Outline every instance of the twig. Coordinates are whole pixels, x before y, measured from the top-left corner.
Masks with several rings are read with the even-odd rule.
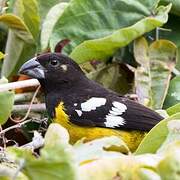
[[[157,27],[156,30],[156,41],[159,40],[159,27]]]
[[[7,90],[11,90],[21,88],[27,87],[36,86],[40,85],[39,81],[36,79],[29,79],[31,80],[27,80],[15,82],[5,84],[1,84],[0,87],[0,92],[7,91]]]
[[[5,129],[0,132],[0,136],[13,129],[19,128],[25,124],[30,122],[34,120],[30,119],[25,121],[24,121],[15,125],[9,127]]]
[[[13,108],[13,112],[12,110],[13,114],[15,112],[23,112],[28,110],[29,108],[29,104],[25,104],[23,105],[14,105]],[[43,103],[41,104],[32,104],[31,109],[31,111],[36,112],[41,112],[46,110],[45,104]]]
[[[2,136],[2,138],[4,149],[6,148],[6,140],[4,134],[2,134],[1,138]],[[1,124],[0,126],[0,134],[1,136],[1,132],[3,131]]]
[[[39,85],[34,94],[31,101],[27,112],[25,116],[23,117],[25,118],[21,118],[23,119],[16,121],[18,120],[14,120],[10,115],[10,119],[15,122],[18,123],[22,122],[27,119],[28,116],[30,112],[31,108],[31,107],[38,92],[41,86]]]

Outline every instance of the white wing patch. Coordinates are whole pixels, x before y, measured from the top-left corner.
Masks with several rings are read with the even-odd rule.
[[[106,104],[106,99],[105,98],[94,97],[90,98],[90,99],[83,103],[81,103],[81,110],[84,111],[88,112],[92,110],[94,110],[98,107],[102,106]]]
[[[124,118],[122,118],[122,117],[109,114],[107,115],[106,116],[106,122],[105,123],[106,127],[111,127],[112,128],[117,127],[121,125],[124,125],[125,123]]]
[[[74,110],[77,112],[78,116],[81,116],[82,115],[82,111],[80,110]]]
[[[112,107],[112,111],[119,112],[119,116],[120,115],[127,110],[127,106],[125,104],[118,102],[115,101],[112,103],[114,107]]]
[[[108,115],[106,115],[106,121],[105,123],[106,127],[112,127],[110,128],[121,126],[119,125],[124,125],[125,123],[124,117],[123,119],[121,116],[119,115],[121,115],[127,110],[127,106],[125,104],[118,102],[114,101],[112,104],[113,106],[111,110],[110,110]]]

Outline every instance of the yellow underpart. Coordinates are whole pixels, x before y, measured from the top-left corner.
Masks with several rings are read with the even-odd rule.
[[[55,109],[56,116],[55,121],[56,122],[60,124],[68,130],[70,137],[70,143],[74,143],[78,140],[85,137],[86,138],[85,141],[89,141],[94,139],[103,137],[107,136],[111,136],[114,135],[119,137],[123,139],[124,141],[128,146],[131,151],[134,151],[137,147],[141,141],[144,136],[145,136],[145,132],[137,131],[131,131],[117,130],[108,128],[90,127],[82,127],[71,123],[68,116],[65,112],[64,110],[65,110],[63,103],[64,102],[60,102],[60,103]]]

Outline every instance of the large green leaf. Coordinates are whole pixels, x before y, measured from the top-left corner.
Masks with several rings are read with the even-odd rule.
[[[163,105],[167,92],[169,85],[171,74],[175,65],[177,54],[177,49],[175,45],[170,41],[166,40],[159,40],[154,42],[148,47],[147,41],[143,38],[141,38],[135,41],[134,50],[135,59],[139,64],[135,72],[135,84],[136,92],[141,103],[155,109],[161,109]]]
[[[180,142],[180,130],[179,132],[180,124],[180,119],[178,120],[172,120],[167,123],[168,130],[168,134],[165,140],[161,145],[157,152],[158,153],[163,153],[167,151],[172,145],[173,144],[177,142]]]
[[[16,74],[21,65],[28,59],[34,56],[36,49],[37,39],[39,36],[39,17],[38,13],[37,2],[34,0],[17,0],[14,5],[14,9],[13,10],[14,14],[18,16],[16,26],[20,24],[25,26],[25,30],[15,30],[14,28],[9,31],[9,33],[5,52],[7,55],[4,60],[4,62],[2,68],[2,75],[8,77],[14,74]],[[12,23],[15,24],[16,21]]]
[[[123,0],[109,0],[111,1],[103,0],[95,1],[92,3],[86,0],[72,0],[62,15],[59,19],[54,28],[50,41],[51,48],[54,49],[54,47],[58,41],[68,37],[72,42],[70,48],[66,49],[68,53],[76,46],[86,40],[101,38],[110,35],[119,29],[132,25],[141,19],[152,15],[152,12],[155,13],[155,9],[158,3],[158,0],[146,1],[136,0],[138,1],[130,0],[125,1]]]
[[[39,36],[40,23],[40,19],[38,9],[38,5],[36,0],[16,0],[16,2],[14,6],[14,13],[22,19],[28,28],[32,35],[35,41],[37,41],[37,39]]]
[[[180,120],[180,113],[178,113],[169,117],[164,120],[163,120],[159,123],[152,129],[151,130],[145,137],[142,141],[135,153],[136,154],[153,153],[155,153],[163,143],[165,140],[168,134],[168,130],[167,123],[172,120]]]
[[[2,22],[9,26],[11,28],[22,30],[27,31],[27,28],[23,21],[17,16],[13,14],[7,14],[9,13],[0,15],[0,22]]]
[[[165,152],[163,158],[159,163],[157,167],[157,173],[159,173],[161,177],[161,179],[166,180],[172,179],[174,180],[178,180],[180,179],[180,175],[179,171],[180,167],[180,141],[179,141],[170,145],[169,149]]]
[[[151,85],[150,66],[150,60],[148,56],[148,44],[145,38],[140,38],[136,40],[135,39],[134,48],[134,55],[136,60],[139,64],[139,65],[135,71],[135,82],[136,94],[138,95],[138,99],[140,103],[145,105],[149,105],[151,100],[152,100],[151,89]]]
[[[35,44],[31,44],[27,43],[21,39],[16,35],[16,33],[11,30],[9,30],[8,38],[6,46],[6,53],[7,55],[5,57],[2,68],[2,75],[5,75],[3,76],[8,77],[14,74],[16,74],[20,67],[26,60],[32,58],[30,57],[34,56],[36,48]]]
[[[0,95],[0,125],[4,124],[8,119],[8,117],[9,117],[13,107],[14,101],[14,92],[7,91],[5,92],[1,92]],[[5,78],[1,78],[3,79],[0,79],[0,84],[7,83],[7,80]]]
[[[110,151],[109,147],[116,147],[116,149],[120,151],[123,149],[125,153],[126,152],[130,152],[128,147],[127,146],[124,142],[124,141],[119,138],[115,136],[109,136],[111,137],[106,137],[94,140],[89,142],[83,143],[83,141],[80,141],[76,143],[73,147],[74,151],[76,155],[76,161],[80,164],[103,158],[110,158],[119,157],[121,154],[112,150],[113,151]],[[109,149],[108,151],[106,150]]]
[[[68,134],[66,130],[58,124],[53,123],[49,127],[45,136],[45,143],[44,147],[40,150],[40,156],[39,158],[35,158],[29,150],[25,149],[15,148],[11,148],[8,150],[10,154],[14,156],[15,160],[18,162],[24,162],[23,167],[23,173],[31,180],[40,180],[38,179],[48,180],[52,179],[53,180],[62,180],[66,179],[71,180],[76,180],[78,171],[77,168],[77,163],[75,163],[74,154],[71,145],[68,144]]]
[[[175,105],[170,107],[166,110],[168,114],[169,116],[170,114],[170,116],[179,112],[180,112],[180,103],[176,104]]]
[[[125,46],[131,42],[131,41],[149,31],[159,26],[161,26],[166,22],[168,17],[168,13],[170,9],[170,5],[166,7],[160,7],[158,8],[155,16],[147,17],[139,21],[135,24],[129,27],[123,28],[113,32],[112,34],[103,38],[101,38],[93,40],[89,40],[84,42],[75,48],[71,54],[69,55],[74,59],[79,63],[82,63],[88,60],[96,59],[101,60],[105,60],[111,56],[121,47]]]
[[[152,99],[151,106],[155,108],[155,109],[159,109],[162,108],[167,92],[169,86],[171,75],[171,73],[173,70],[174,69],[177,58],[177,47],[171,41],[165,40],[158,40],[160,41],[156,41],[150,45],[149,50],[149,55],[151,66],[150,65],[152,84],[151,82],[152,95]]]
[[[165,98],[164,108],[167,108],[176,104],[180,102],[180,76],[178,76],[176,77],[171,80],[167,95],[166,100]]]
[[[12,180],[14,176],[18,170],[16,166],[12,163],[8,162],[10,163],[5,162],[1,162],[0,167],[0,179],[3,180]],[[23,173],[19,172],[16,178],[16,180],[29,180]]]
[[[154,168],[158,161],[159,161],[158,157],[156,157],[152,155],[143,155],[141,158],[140,156],[126,155],[121,154],[121,156],[113,158],[103,158],[83,165],[79,167],[79,171],[81,179],[86,180],[101,180],[99,179],[106,180],[118,179],[129,180],[160,180],[160,176],[156,173],[155,168]],[[151,163],[154,161],[156,163]]]
[[[39,8],[39,12],[41,19],[42,22],[40,23],[42,23],[45,17],[51,8],[57,4],[61,2],[66,2],[70,0],[37,0]]]
[[[66,7],[67,7],[68,3],[60,3],[58,4],[57,4],[51,8],[46,16],[42,25],[41,38],[41,49],[43,50],[47,48],[48,47],[49,39],[53,30],[54,26],[57,22],[59,18],[63,12]]]
[[[176,66],[177,69],[180,70],[180,16],[176,16],[171,14],[169,16],[168,22],[163,26],[168,30],[159,30],[159,38],[163,39],[167,39],[175,43],[178,49],[178,60]]]

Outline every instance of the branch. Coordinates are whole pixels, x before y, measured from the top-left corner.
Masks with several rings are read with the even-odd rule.
[[[1,131],[0,132],[0,136],[13,129],[19,128],[25,124],[30,122],[33,120],[31,119],[24,121],[15,125],[9,127]]]
[[[23,112],[28,110],[30,105],[29,104],[25,104],[23,105],[14,105],[13,108],[13,112],[12,110],[13,114],[15,112]],[[43,103],[41,104],[32,104],[31,109],[31,111],[36,112],[41,112],[46,110],[45,104]]]
[[[7,91],[7,90],[11,90],[21,88],[27,87],[36,86],[40,85],[39,81],[36,79],[29,79],[31,80],[27,80],[15,82],[4,84],[0,84],[0,92]]]
[[[35,119],[29,119],[14,125],[7,128],[1,131],[0,132],[0,137],[3,133],[4,134],[9,131],[13,129],[20,128],[24,125],[30,122],[36,122],[41,123],[46,120],[46,118],[42,119],[37,119],[33,118]]]
[[[14,101],[17,102],[28,101],[32,99],[33,95],[33,93],[29,92],[27,93],[25,93],[15,94],[15,98]]]

